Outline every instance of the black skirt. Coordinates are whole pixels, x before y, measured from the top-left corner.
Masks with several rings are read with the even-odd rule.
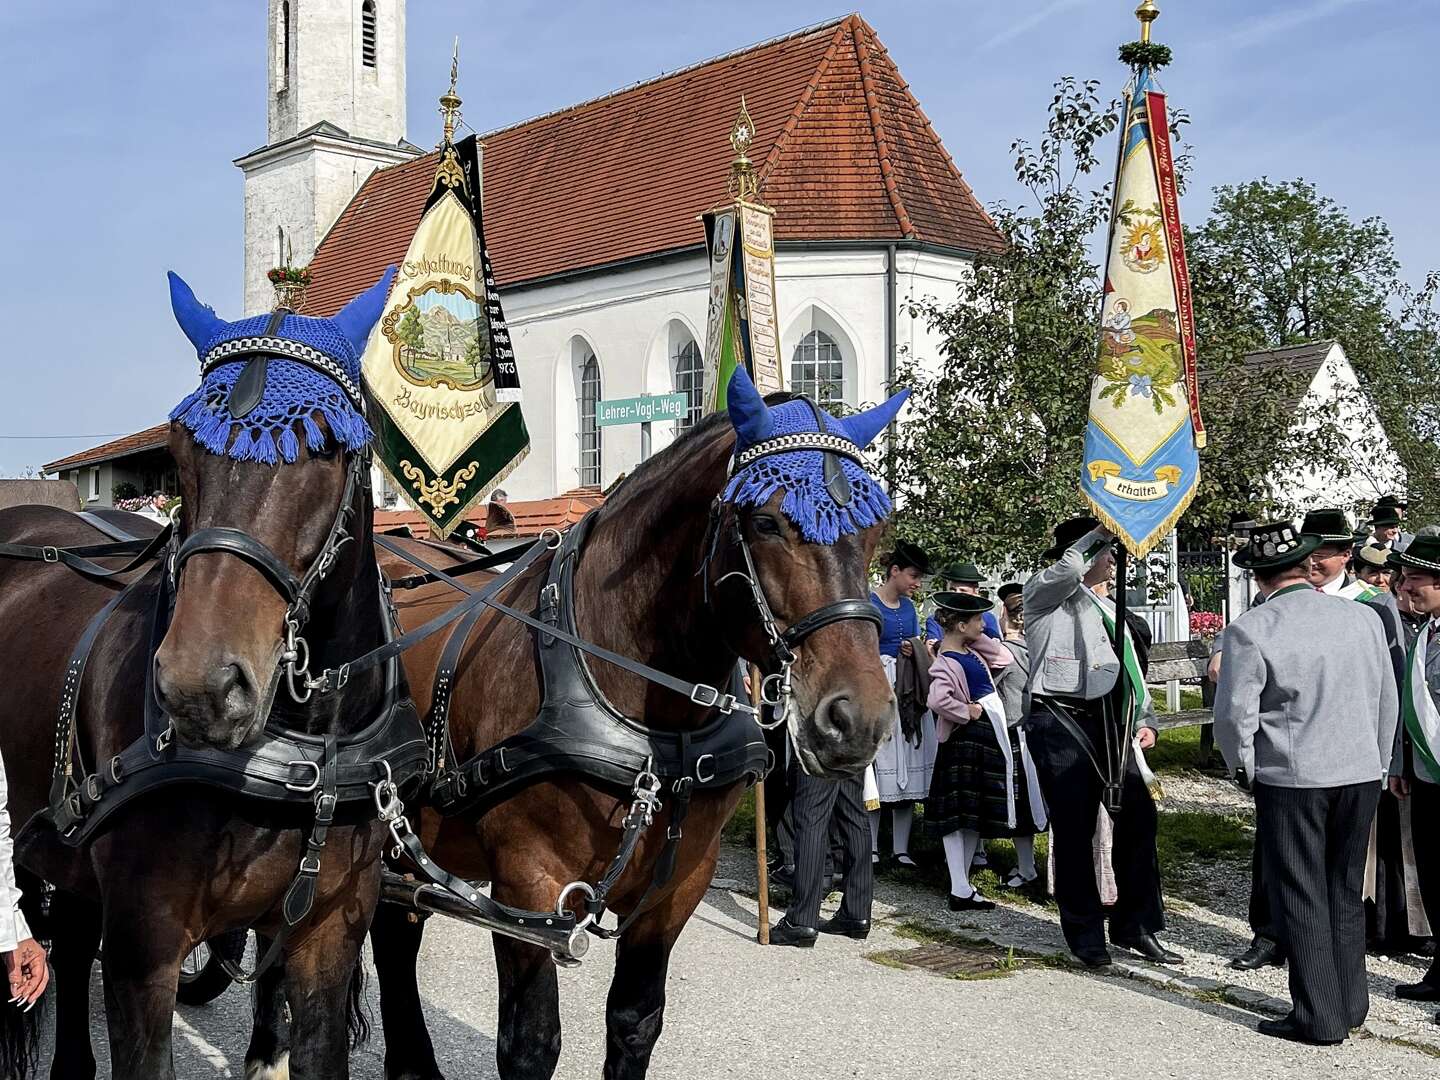
[[[929,796],[925,802],[925,827],[940,836],[961,829],[976,830],[985,839],[1032,835],[1035,831],[1016,729],[1008,729],[1013,761],[1013,779],[1016,809],[1016,826],[1008,825],[1005,759],[996,741],[994,729],[985,716],[953,730],[948,740],[939,745]]]

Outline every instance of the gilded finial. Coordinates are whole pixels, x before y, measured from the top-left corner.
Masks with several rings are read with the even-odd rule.
[[[449,90],[439,98],[439,110],[443,119],[443,143],[447,144],[451,142],[456,127],[460,119],[460,107],[463,100],[457,95],[458,75],[458,36],[456,36],[454,46]]]
[[[757,186],[752,163],[746,154],[754,142],[754,124],[748,112],[743,94],[740,109],[730,134],[730,142],[737,155],[732,163],[732,172],[731,179],[738,197],[742,199],[751,199],[756,196]]]
[[[1136,9],[1135,14],[1141,25],[1141,42],[1149,43],[1151,31],[1151,24],[1160,14],[1160,10],[1154,0],[1143,0]]]

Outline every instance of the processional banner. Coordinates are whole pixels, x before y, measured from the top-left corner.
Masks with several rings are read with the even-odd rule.
[[[775,301],[773,209],[741,199],[732,206],[704,214],[706,241],[710,267],[704,371],[705,412],[726,408],[726,391],[735,368],[742,363],[762,395],[782,389]]]
[[[480,167],[478,141],[473,135],[455,144],[445,141],[432,187],[383,313],[363,359],[363,375],[381,414],[370,419],[377,436],[375,446],[377,461],[443,538],[461,523],[467,510],[503,480],[529,452],[529,437],[522,414],[518,370],[484,238],[480,202]]]
[[[1205,436],[1199,408],[1193,314],[1164,94],[1157,89],[1148,67],[1140,67],[1127,93],[1106,261],[1098,359],[1090,397],[1081,487],[1096,516],[1137,556],[1144,556],[1170,532],[1194,497],[1199,475],[1199,455]]]

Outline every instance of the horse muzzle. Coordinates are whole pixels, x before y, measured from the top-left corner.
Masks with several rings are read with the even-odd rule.
[[[158,703],[174,723],[177,738],[187,746],[233,750],[254,742],[263,728],[262,695],[264,691],[249,664],[239,658],[226,656],[217,657],[214,663],[194,671],[184,672],[164,663],[163,651],[155,660],[155,691]]]

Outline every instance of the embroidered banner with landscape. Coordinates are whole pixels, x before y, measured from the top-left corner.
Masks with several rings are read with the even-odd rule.
[[[1094,512],[1135,555],[1143,556],[1169,533],[1193,498],[1199,477],[1199,448],[1205,445],[1196,378],[1193,316],[1164,96],[1155,86],[1149,69],[1142,67],[1128,91],[1107,254],[1098,359],[1091,391],[1081,487]]]
[[[446,142],[420,221],[399,269],[376,334],[372,335],[363,362],[363,375],[381,414],[370,418],[377,436],[375,450],[379,463],[442,538],[462,522],[466,511],[514,469],[528,452],[529,438],[521,411],[518,369],[484,241],[479,200],[479,153],[475,136],[454,144]]]

